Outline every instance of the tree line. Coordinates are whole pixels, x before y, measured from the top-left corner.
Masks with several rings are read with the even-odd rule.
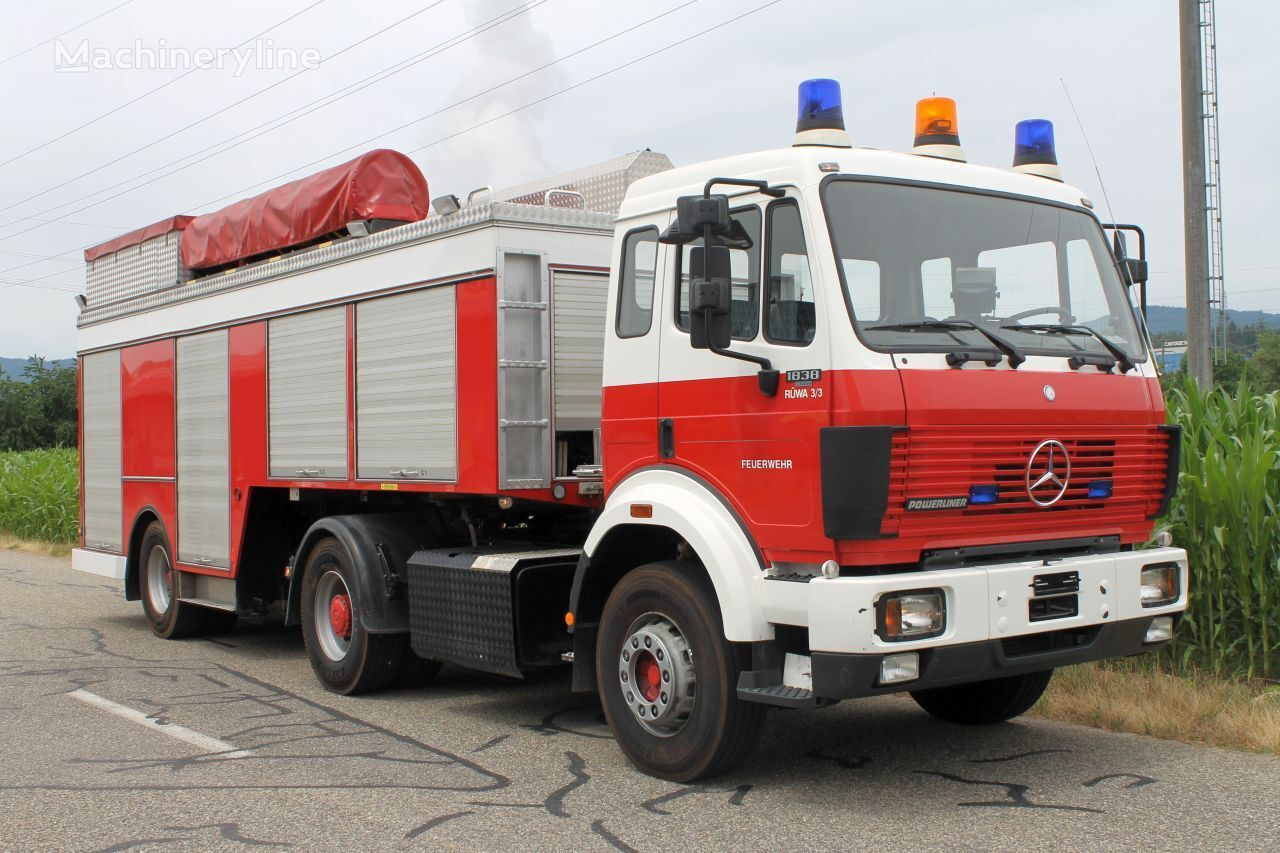
[[[75,364],[60,366],[48,364],[43,358],[32,356],[21,371],[24,381],[0,371],[0,451],[22,451],[55,447],[76,447],[78,434],[78,393],[77,370]]]

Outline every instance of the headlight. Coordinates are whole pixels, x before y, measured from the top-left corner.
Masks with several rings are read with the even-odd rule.
[[[944,632],[946,624],[945,595],[941,589],[928,589],[891,593],[881,596],[876,603],[877,617],[877,632],[883,641],[894,642],[924,639],[939,636]]]
[[[1167,605],[1176,601],[1180,594],[1180,566],[1175,563],[1164,563],[1145,566],[1140,572],[1140,597],[1142,606],[1147,608]]]

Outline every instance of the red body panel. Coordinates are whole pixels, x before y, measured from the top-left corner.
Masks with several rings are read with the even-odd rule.
[[[234,573],[239,565],[239,556],[253,487],[265,483],[267,475],[267,410],[266,323],[258,322],[230,328],[228,333],[231,503],[230,508],[230,561]]]
[[[122,542],[127,543],[135,518],[149,508],[158,514],[176,551],[176,498],[174,478],[176,474],[174,342],[170,340],[138,345],[121,350],[122,470]]]
[[[787,382],[773,399],[760,394],[754,377],[610,387],[604,393],[605,486],[610,490],[636,468],[659,464],[680,466],[708,481],[738,511],[769,563],[837,561],[847,566],[915,563],[926,549],[1117,534],[1125,544],[1146,540],[1164,487],[1167,438],[1157,427],[1164,419],[1156,381],[1093,372],[1045,374],[971,370],[827,371],[802,400],[786,398]],[[879,539],[863,541],[830,540],[822,524],[818,430],[827,426],[906,426],[893,440],[888,510]],[[1023,475],[1027,457],[1039,442],[1051,438],[1064,441],[1074,458],[1073,490],[1053,509],[1038,508],[1025,499]],[[903,511],[907,498],[967,496],[970,485],[994,482],[1001,486],[1000,506],[910,513]],[[658,457],[658,419],[672,418],[675,428],[675,458]],[[1089,481],[1112,479],[1114,495],[1106,500],[1087,499]],[[785,461],[781,467],[746,467],[754,459]],[[1048,401],[1043,386],[1054,386],[1054,401]]]
[[[126,348],[121,351],[122,473],[124,477],[156,477],[173,478],[176,474],[175,437],[175,411],[174,340],[164,340]]]

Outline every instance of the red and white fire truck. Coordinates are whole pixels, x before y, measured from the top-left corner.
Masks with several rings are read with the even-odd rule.
[[[1147,548],[1175,487],[1180,435],[1164,422],[1160,385],[1129,291],[1147,276],[1077,190],[1061,181],[1048,121],[1020,123],[1013,171],[965,163],[951,100],[922,100],[910,154],[850,147],[834,80],[803,83],[794,146],[679,167],[648,150],[532,185],[432,199],[413,161],[385,149],[200,217],[174,217],[87,251],[87,292],[79,321],[83,540],[74,567],[120,579],[160,638],[225,629],[238,615],[300,624],[313,671],[329,690],[350,694],[429,679],[444,662],[511,677],[569,661],[575,691],[597,691],[620,748],[645,772],[685,781],[722,772],[746,755],[768,706],[800,708],[903,690],[941,719],[986,724],[1027,711],[1058,666],[1153,649],[1168,641],[1187,600],[1187,554],[1164,541]]]

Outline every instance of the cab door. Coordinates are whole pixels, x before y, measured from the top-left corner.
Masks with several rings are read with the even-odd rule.
[[[689,336],[689,254],[696,243],[670,249],[662,313],[654,320],[660,331],[658,418],[660,452],[666,463],[679,466],[709,482],[737,510],[769,562],[818,562],[830,556],[831,541],[823,535],[820,497],[819,431],[831,423],[828,320],[819,313],[818,282],[806,237],[813,231],[797,198],[770,199],[753,195],[733,200],[732,215],[752,237],[752,248],[732,250],[732,350],[767,357],[782,375],[777,394],[771,397],[760,391],[755,364],[692,348]]]

